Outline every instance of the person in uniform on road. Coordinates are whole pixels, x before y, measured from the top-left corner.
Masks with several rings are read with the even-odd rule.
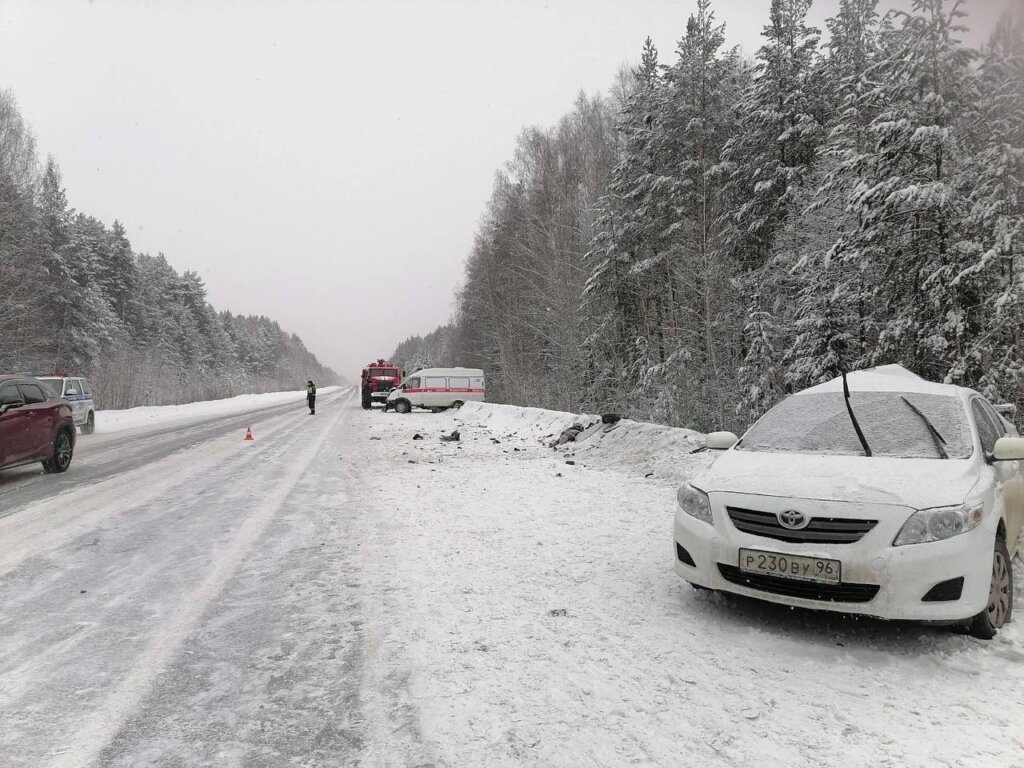
[[[310,415],[314,415],[315,413],[316,387],[312,380],[308,380],[306,389],[308,406],[310,410]]]

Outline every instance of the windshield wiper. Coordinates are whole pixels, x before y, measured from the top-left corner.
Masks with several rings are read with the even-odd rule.
[[[925,414],[909,400],[904,396],[900,397],[922,420],[928,429],[938,453],[942,459],[948,459],[949,457],[945,447],[947,443],[945,440]]]
[[[842,373],[844,397],[849,415],[857,436],[863,448],[866,457],[870,457],[873,455],[852,408],[850,400],[850,392],[848,386],[846,373],[844,369]]]

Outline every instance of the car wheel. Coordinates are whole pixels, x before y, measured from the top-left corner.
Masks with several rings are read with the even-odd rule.
[[[454,409],[459,409],[464,405],[463,401],[457,400],[452,403],[451,407]]]
[[[995,636],[999,628],[1010,621],[1012,613],[1013,597],[1013,574],[1011,560],[1003,537],[996,537],[988,602],[985,608],[972,619],[968,627],[969,634],[980,639],[990,639]]]
[[[81,427],[82,434],[87,435],[93,434],[95,430],[95,419],[94,412],[90,412],[85,423]]]
[[[73,445],[71,437],[67,430],[62,429],[58,434],[54,442],[53,454],[51,458],[43,461],[44,470],[49,473],[60,473],[64,472],[69,468],[73,455]]]
[[[411,410],[411,404],[406,400],[399,400],[395,402],[394,407],[396,412],[402,414],[408,414]]]
[[[363,393],[361,397],[361,401],[362,409],[367,410],[371,408],[372,403],[372,399],[368,393]]]

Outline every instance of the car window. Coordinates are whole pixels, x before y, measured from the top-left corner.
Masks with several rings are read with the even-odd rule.
[[[1006,423],[1002,417],[995,410],[987,400],[981,399],[978,401],[982,408],[990,418],[996,430],[999,437],[1007,436],[1008,432]]]
[[[18,388],[15,384],[7,384],[0,387],[0,403],[9,403],[22,402],[25,401]]]
[[[18,387],[26,403],[31,404],[43,403],[47,400],[47,396],[44,391],[40,386],[33,384],[25,384],[19,383]]]
[[[447,387],[447,377],[424,377],[424,387],[430,389],[442,389]]]
[[[79,380],[81,385],[81,393],[88,395],[92,395],[92,390],[88,380],[83,378]]]
[[[874,456],[899,458],[941,458],[934,439],[921,414],[925,416],[944,441],[944,450],[950,458],[966,458],[973,454],[973,441],[965,411],[959,399],[948,396],[903,392],[851,392],[851,404]],[[791,396],[774,407],[745,434],[737,446],[737,450],[835,455],[863,455],[863,449],[853,428],[842,392],[826,392]]]
[[[449,380],[451,388],[460,389],[469,389],[469,379],[464,377],[453,377]]]
[[[64,387],[64,392],[66,395],[73,394],[81,394],[80,384],[77,379],[66,379]]]
[[[993,452],[995,443],[998,438],[1002,436],[1002,430],[997,428],[994,422],[985,411],[984,407],[980,399],[976,398],[971,401],[972,413],[974,417],[978,430],[980,440],[984,451],[989,454]]]
[[[420,387],[420,377],[415,377],[407,380],[404,386],[407,389],[415,389]]]

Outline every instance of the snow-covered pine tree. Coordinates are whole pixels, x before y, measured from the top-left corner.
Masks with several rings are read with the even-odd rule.
[[[815,88],[811,80],[820,31],[805,22],[812,0],[771,0],[769,24],[763,28],[764,45],[759,49],[752,82],[740,104],[740,131],[724,148],[723,155],[730,169],[729,195],[736,207],[729,247],[743,272],[753,272],[770,260],[775,234],[792,212],[793,198],[814,162],[816,150],[823,134],[820,118],[821,106],[814,101]]]
[[[707,425],[723,424],[730,415],[728,404],[736,395],[733,372],[739,361],[739,337],[734,296],[730,281],[732,269],[724,242],[729,223],[723,190],[727,176],[719,161],[723,148],[738,129],[734,109],[745,81],[736,49],[723,51],[726,26],[716,23],[710,0],[699,0],[695,13],[689,17],[686,32],[677,45],[677,59],[666,71],[658,155],[663,161],[661,188],[673,221],[664,232],[665,249],[676,287],[673,296],[677,326],[670,340],[670,354],[662,380],[673,394],[663,418]]]
[[[67,365],[68,330],[70,318],[70,301],[79,287],[74,283],[70,262],[71,231],[74,212],[69,207],[57,163],[51,155],[47,161],[39,187],[37,198],[41,239],[45,249],[44,265],[48,276],[46,320],[50,332],[49,345],[42,360],[34,361],[37,366],[54,369]]]
[[[747,352],[742,364],[736,370],[742,394],[737,409],[741,422],[747,424],[752,423],[780,400],[784,385],[781,367],[779,363],[781,356],[776,346],[780,335],[773,306],[766,309],[761,292],[755,292],[749,303],[749,310],[744,331],[744,339]]]
[[[1000,19],[984,54],[980,69],[978,106],[970,117],[972,139],[968,162],[973,180],[969,193],[969,212],[962,225],[970,234],[969,262],[954,282],[969,281],[977,285],[979,333],[968,342],[963,361],[954,365],[954,378],[966,377],[971,369],[977,369],[976,386],[991,399],[1008,399],[1024,405],[1024,12],[1008,13]]]
[[[802,214],[789,224],[783,238],[792,242],[774,275],[791,273],[799,285],[785,326],[792,329],[792,343],[784,354],[786,365],[785,381],[788,389],[802,389],[838,375],[840,368],[855,369],[864,363],[867,328],[870,323],[874,278],[866,273],[869,265],[833,252],[834,243],[844,230],[857,226],[856,218],[845,210],[852,184],[845,171],[855,159],[874,150],[868,130],[871,119],[879,112],[879,105],[865,97],[876,92],[880,23],[876,0],[842,0],[838,14],[825,22],[831,34],[826,51],[815,67],[823,98],[832,104],[826,126],[829,136],[819,145],[816,166],[808,178],[810,194],[798,199]],[[835,351],[841,348],[843,359]]]
[[[107,234],[107,243],[98,266],[98,273],[97,277],[107,296],[117,317],[125,324],[131,320],[132,298],[135,289],[134,280],[134,256],[124,226],[116,219]]]
[[[596,227],[597,233],[585,258],[589,273],[582,297],[582,306],[594,324],[586,342],[588,368],[592,378],[589,399],[600,408],[624,406],[628,391],[639,381],[642,371],[664,361],[662,296],[656,290],[655,281],[643,278],[654,262],[652,256],[657,250],[658,226],[651,216],[654,207],[649,183],[656,177],[657,164],[654,145],[663,84],[657,49],[648,37],[644,44],[639,66],[634,70],[632,90],[620,116],[618,128],[623,137],[621,156],[613,171],[607,194],[602,197]],[[649,339],[656,334],[662,343],[653,345],[655,360],[650,359],[652,347]]]
[[[969,110],[976,93],[971,63],[975,55],[956,39],[962,14],[955,2],[947,12],[945,0],[914,0],[913,12],[896,15],[901,23],[882,32],[879,64],[868,71],[871,83],[856,103],[869,118],[867,149],[860,151],[848,141],[832,173],[852,190],[847,207],[849,226],[838,238],[831,254],[854,266],[869,285],[878,332],[869,342],[866,364],[900,361],[929,378],[945,379],[978,329],[971,307],[978,305],[974,287],[954,280],[964,267],[962,259],[970,249],[960,225],[966,212],[966,192],[973,183],[966,171],[963,127],[956,119]]]

